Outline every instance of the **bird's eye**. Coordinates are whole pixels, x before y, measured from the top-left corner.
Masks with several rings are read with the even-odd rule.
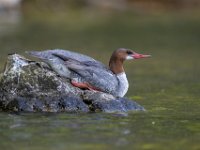
[[[128,56],[129,55],[133,54],[133,52],[131,51],[127,51]]]

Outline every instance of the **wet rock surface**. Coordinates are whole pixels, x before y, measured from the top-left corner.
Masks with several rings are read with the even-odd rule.
[[[109,112],[118,112],[139,111],[144,111],[144,108],[135,102],[126,98],[117,98],[109,94],[98,92],[86,90],[82,90],[71,85],[69,80],[59,76],[46,64],[41,62],[35,62],[27,59],[17,54],[12,54],[14,55],[9,55],[7,61],[4,72],[0,76],[0,111],[14,111],[37,112],[94,112],[98,111]]]

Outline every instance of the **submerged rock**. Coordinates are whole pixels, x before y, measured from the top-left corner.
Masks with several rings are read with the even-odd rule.
[[[115,112],[122,112],[144,110],[144,108],[135,102],[131,100],[124,98],[117,98],[109,94],[98,92],[86,90],[82,90],[71,85],[69,80],[58,75],[46,64],[42,62],[35,62],[27,59],[17,54],[12,54],[14,55],[9,55],[7,61],[4,72],[0,76],[0,110],[5,111],[16,111],[39,112],[88,112],[92,111]]]

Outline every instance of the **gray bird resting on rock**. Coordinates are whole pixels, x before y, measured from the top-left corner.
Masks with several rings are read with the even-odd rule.
[[[17,54],[12,54],[14,55],[9,55],[3,73],[0,74],[0,111],[13,111],[18,112],[22,111],[27,112],[95,112],[99,111],[108,112],[117,112],[142,111],[146,110],[141,106],[132,100],[128,100],[127,98],[122,98],[113,96],[113,95],[98,91],[92,90],[83,90],[79,88],[72,85],[69,79],[60,76],[45,63],[32,61],[21,56]]]
[[[70,79],[72,84],[76,87],[99,91],[111,94],[118,97],[123,97],[127,93],[129,85],[123,66],[123,62],[126,60],[132,60],[151,57],[148,55],[139,54],[130,49],[120,48],[113,52],[109,62],[109,68],[100,62],[88,56],[78,53],[66,50],[62,50],[56,49],[57,50],[36,51],[32,51],[26,52],[30,55],[38,58],[50,65],[53,70],[61,76]]]

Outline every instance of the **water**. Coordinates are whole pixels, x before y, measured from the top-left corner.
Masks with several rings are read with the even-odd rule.
[[[199,120],[194,118],[196,116],[191,114],[182,116],[182,115],[166,114],[160,111],[163,109],[161,109],[154,112],[138,113],[133,113],[128,115],[122,114],[105,114],[101,113],[93,114],[23,114],[6,114],[1,113],[1,138],[1,148],[4,149],[42,149],[82,149],[122,149],[120,148],[129,149],[195,149],[199,148],[198,142],[199,138]]]
[[[199,16],[195,13],[185,14],[177,14],[137,15],[129,13],[113,13],[103,14],[86,11],[65,13],[63,12],[54,13],[44,12],[45,13],[27,11],[16,21],[7,21],[6,23],[1,20],[0,29],[0,68],[2,71],[8,53],[16,52],[25,55],[23,51],[30,50],[40,50],[57,48],[70,49],[89,55],[107,64],[109,57],[113,50],[120,47],[132,48],[138,52],[152,55],[152,58],[135,61],[130,61],[125,63],[125,67],[130,84],[130,89],[126,96],[135,100],[147,109],[147,112],[134,112],[127,114],[107,114],[103,113],[75,114],[63,113],[59,114],[49,113],[0,113],[0,149],[17,149],[21,150],[26,149],[35,149],[39,150],[52,149],[130,149],[158,150],[162,149],[189,150],[196,150],[200,149],[199,138],[200,140],[200,114],[199,110],[200,106],[200,72],[199,68],[200,64],[199,58],[200,54],[200,32],[199,28],[200,24]]]

